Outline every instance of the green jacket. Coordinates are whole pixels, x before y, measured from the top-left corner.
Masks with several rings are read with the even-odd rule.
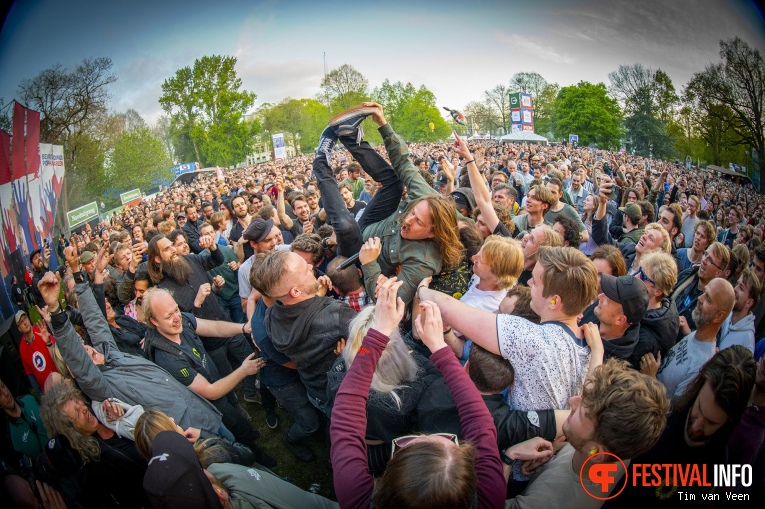
[[[430,187],[410,160],[408,149],[404,140],[392,130],[388,123],[378,129],[383,138],[391,164],[399,178],[406,187],[408,198],[402,201],[397,211],[386,219],[368,226],[362,234],[364,242],[372,237],[380,237],[382,246],[381,255],[376,260],[362,266],[365,288],[368,295],[375,295],[376,280],[380,274],[390,277],[395,275],[404,283],[399,290],[398,294],[406,304],[412,301],[418,284],[425,278],[440,273],[442,269],[442,259],[437,245],[432,239],[420,240],[408,240],[401,237],[399,219],[413,202],[430,194],[438,194]]]
[[[307,492],[263,470],[236,464],[215,463],[209,466],[207,470],[223,483],[230,492],[230,500],[234,509],[270,509],[274,508],[285,509],[309,509],[313,508],[322,509],[331,509],[340,508],[337,503],[318,495]]]
[[[636,244],[645,233],[645,228],[636,228],[624,234],[619,238],[618,242],[631,242]]]
[[[11,440],[14,450],[30,458],[34,458],[43,451],[48,440],[47,432],[40,415],[39,410],[39,405],[32,395],[25,395],[16,399],[21,409],[21,414],[18,418],[14,418],[6,414],[9,432]]]
[[[222,253],[224,257],[224,263],[207,272],[213,278],[217,275],[221,275],[226,282],[217,294],[222,299],[227,301],[238,294],[238,277],[237,273],[228,267],[228,263],[234,261],[238,261],[236,254],[230,247],[218,245],[217,247]]]

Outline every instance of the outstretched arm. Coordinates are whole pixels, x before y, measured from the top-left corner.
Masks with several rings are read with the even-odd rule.
[[[277,214],[282,226],[287,230],[291,230],[293,226],[293,220],[286,214],[285,197],[285,185],[282,177],[278,177],[276,180],[276,186],[278,190],[277,205]]]
[[[455,131],[455,137],[454,148],[455,152],[467,162],[468,175],[477,205],[490,232],[494,232],[499,222],[498,216],[494,210],[491,198],[491,194],[487,186],[485,179],[479,170],[474,157],[469,150],[466,141],[458,136]]]
[[[464,336],[472,339],[474,343],[495,354],[501,355],[497,338],[496,314],[485,311],[479,310],[461,302],[448,295],[423,286],[416,289],[422,301],[429,301],[434,303],[438,306],[441,315],[446,323],[460,331]]]

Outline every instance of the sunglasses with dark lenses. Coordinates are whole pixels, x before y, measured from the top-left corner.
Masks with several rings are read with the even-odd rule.
[[[655,285],[655,281],[648,277],[641,267],[640,267],[636,275],[640,280],[644,282],[648,282]]]
[[[434,433],[429,435],[408,435],[396,438],[392,442],[392,454],[396,453],[396,450],[404,447],[408,445],[415,439],[420,438],[424,436],[436,436],[448,439],[456,445],[459,446],[459,443],[457,435],[449,433]]]

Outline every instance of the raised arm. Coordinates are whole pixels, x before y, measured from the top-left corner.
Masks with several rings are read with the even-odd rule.
[[[444,322],[460,331],[464,336],[472,339],[474,343],[495,354],[501,355],[497,338],[496,314],[485,311],[479,310],[461,302],[446,294],[422,286],[417,289],[421,301],[429,301],[437,305]]]
[[[58,300],[60,282],[56,273],[48,272],[41,280],[38,287],[50,311],[51,323],[58,347],[64,361],[74,376],[83,392],[93,399],[102,400],[111,396],[108,385],[101,372],[85,350],[65,311],[61,309]],[[95,307],[93,311],[100,316],[91,293],[85,282],[84,284],[91,296],[91,305]]]
[[[285,185],[282,177],[278,177],[276,180],[276,186],[278,191],[277,204],[277,215],[281,224],[285,230],[290,230],[293,226],[293,220],[286,214],[285,197]]]
[[[466,161],[471,188],[473,191],[476,203],[490,232],[494,231],[499,223],[499,219],[493,207],[491,196],[485,179],[479,170],[474,157],[469,150],[466,141],[458,136],[454,131],[455,138],[454,147],[455,152]]]

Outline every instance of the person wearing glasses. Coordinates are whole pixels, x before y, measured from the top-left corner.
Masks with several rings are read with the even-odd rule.
[[[375,325],[368,332],[338,391],[332,413],[330,432],[335,491],[341,508],[365,508],[373,505],[378,508],[441,507],[461,508],[476,507],[504,507],[506,483],[497,445],[496,429],[485,403],[443,338],[443,324],[438,306],[429,300],[420,303],[421,313],[415,323],[419,336],[432,352],[431,360],[441,371],[458,408],[464,441],[460,443],[454,435],[440,434],[402,437],[393,440],[391,458],[383,475],[376,481],[369,472],[365,439],[367,424],[366,406],[377,364],[393,333],[397,330],[405,310],[404,302],[395,295],[402,284],[392,277],[380,287],[375,312]],[[541,456],[549,457],[551,451],[533,449],[529,459]]]
[[[678,276],[678,281],[669,297],[675,302],[680,318],[680,331],[678,340],[695,328],[695,321],[692,315],[698,299],[712,279],[722,276],[730,261],[730,250],[720,242],[713,242],[705,251],[699,266],[681,272]]]
[[[694,380],[705,363],[716,354],[716,337],[723,323],[731,312],[735,303],[735,295],[733,287],[727,280],[717,277],[709,282],[699,297],[696,305],[693,310],[693,319],[697,328],[691,331],[681,323],[681,333],[687,331],[685,337],[669,350],[665,358],[647,353],[641,360],[641,372],[650,376],[655,376],[667,389],[667,396],[673,399],[682,396],[689,384]]]
[[[636,277],[642,280],[647,289],[649,298],[647,311],[640,323],[639,339],[633,354],[638,360],[648,353],[666,355],[667,351],[675,344],[679,328],[679,317],[675,303],[669,297],[677,280],[677,269],[675,261],[671,255],[659,252],[655,252],[645,256],[642,260]]]

